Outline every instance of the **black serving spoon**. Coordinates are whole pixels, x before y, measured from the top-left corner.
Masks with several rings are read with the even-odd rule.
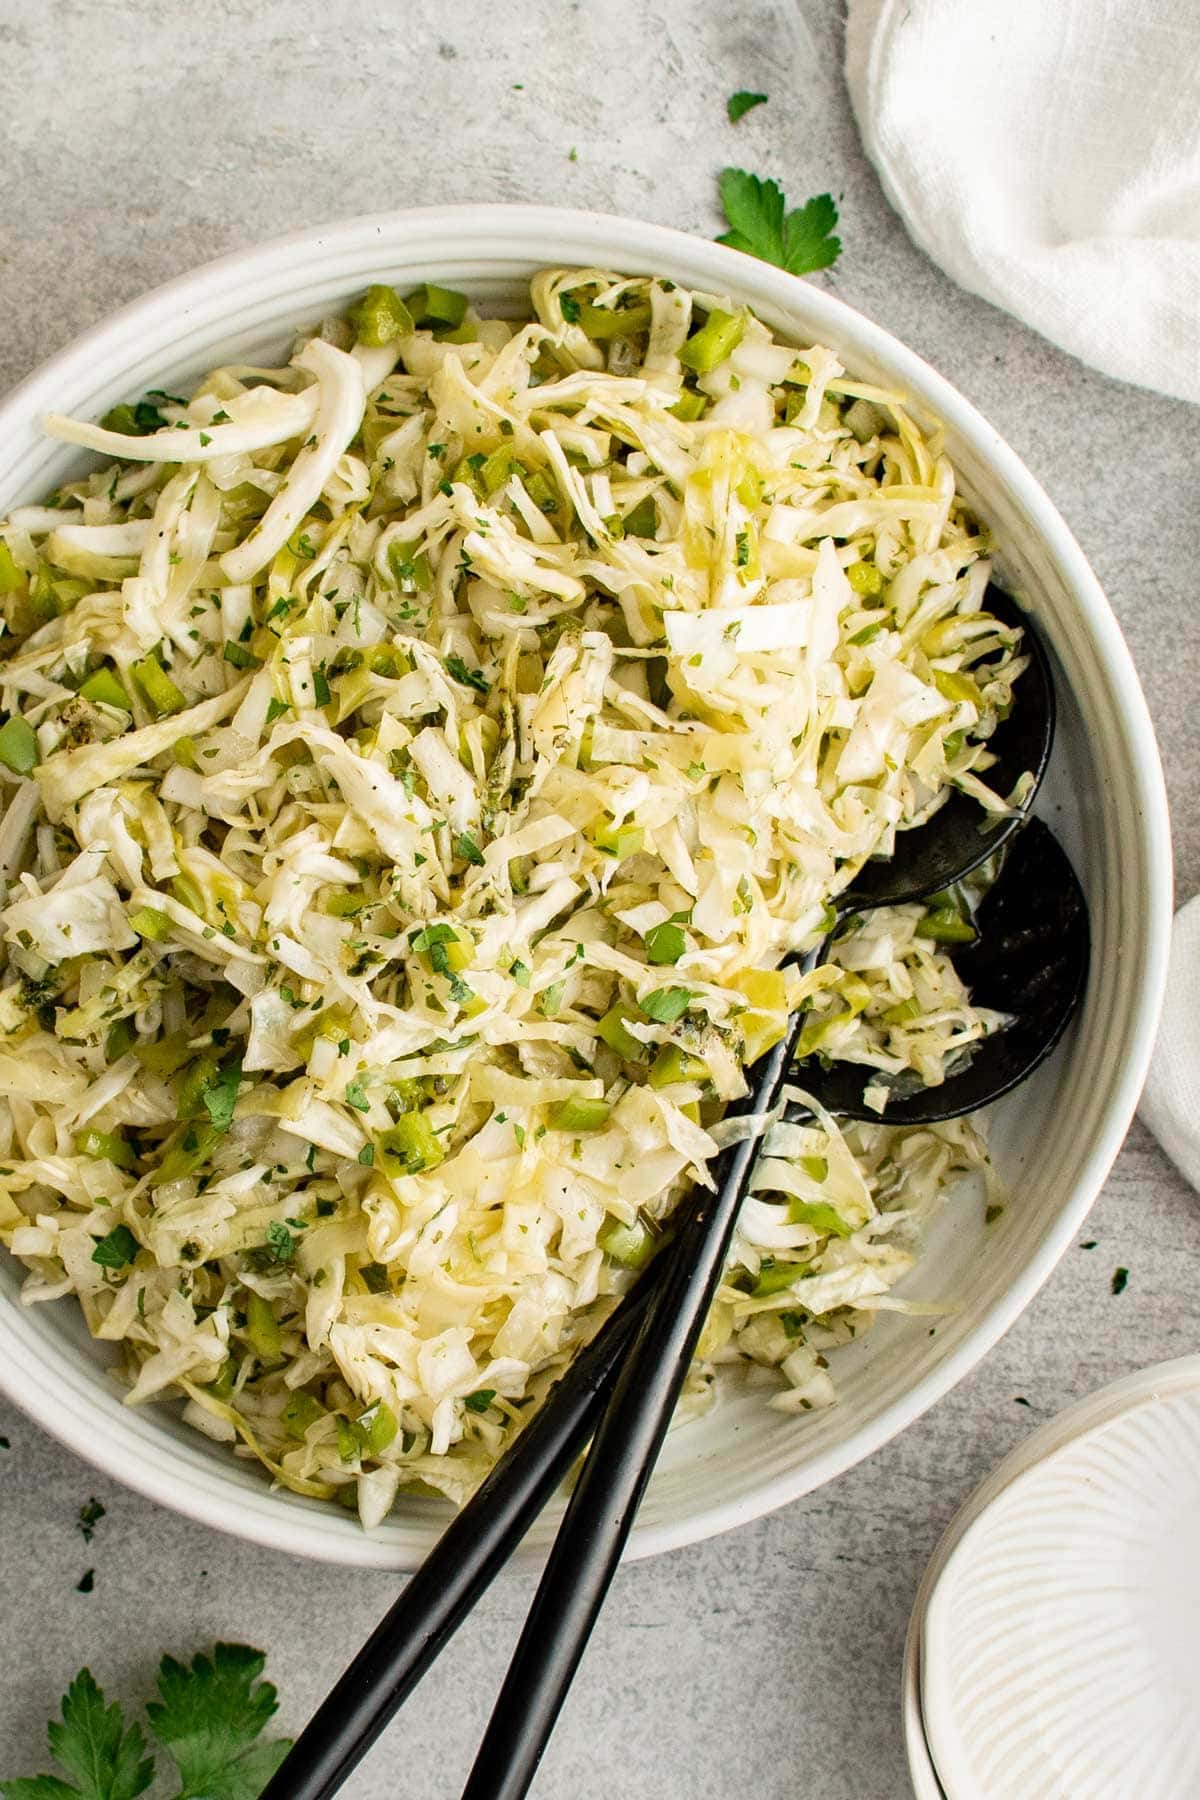
[[[1085,987],[1090,957],[1090,936],[1086,900],[1070,863],[1048,826],[1031,818],[1003,851],[1003,866],[974,913],[975,940],[943,947],[970,993],[972,1004],[1008,1014],[1010,1023],[973,1046],[964,1067],[937,1086],[925,1086],[891,1096],[882,1115],[863,1100],[866,1086],[880,1077],[877,1069],[859,1063],[806,1059],[795,1064],[794,1081],[834,1114],[891,1125],[916,1125],[948,1120],[990,1105],[1027,1078],[1053,1050],[1067,1026]]]
[[[688,1197],[671,1239],[560,1379],[466,1506],[451,1519],[439,1541],[310,1721],[263,1794],[261,1800],[329,1800],[351,1773],[518,1545],[594,1434],[612,1444],[617,1458],[610,1470],[623,1502],[596,1532],[590,1491],[608,1453],[589,1455],[472,1776],[471,1795],[525,1793],[634,1518],[691,1358],[757,1152],[755,1139],[723,1151],[714,1170],[718,1190]],[[954,797],[926,826],[898,838],[895,857],[865,870],[845,899],[843,912],[902,902],[949,886],[995,852],[1024,818],[1011,815],[981,832],[979,809],[969,803],[969,830]],[[1032,661],[1021,681],[1020,706],[989,742],[999,759],[993,782],[1006,792],[1029,769],[1035,791],[1048,761],[1054,727],[1054,692],[1045,653],[1028,619],[999,590],[988,589],[988,610],[1023,629]],[[754,1089],[729,1112],[750,1114],[773,1107],[789,1078],[801,1019],[796,1018],[787,1038],[759,1060]],[[574,1605],[563,1612],[562,1597],[572,1586],[572,1562],[581,1527],[594,1552],[580,1570]],[[629,1435],[628,1404],[642,1387],[641,1432]],[[539,1672],[530,1666],[529,1653],[543,1624],[549,1630]],[[514,1731],[504,1729],[505,1700],[512,1692]],[[959,1112],[986,1102],[964,1097]]]

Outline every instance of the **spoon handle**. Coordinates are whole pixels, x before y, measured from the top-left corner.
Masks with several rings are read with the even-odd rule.
[[[679,1236],[670,1244],[664,1278],[622,1368],[572,1495],[467,1784],[462,1800],[521,1800],[532,1781],[614,1575],[675,1408],[725,1262],[743,1197],[759,1152],[763,1125],[759,1121],[748,1136],[723,1151],[716,1168],[717,1188],[689,1196]],[[786,1038],[763,1058],[754,1091],[733,1111],[767,1116],[777,1104],[784,1087],[802,1015],[797,1015]]]
[[[662,1270],[656,1260],[577,1357],[465,1507],[451,1520],[439,1540],[315,1713],[262,1793],[261,1800],[326,1800],[341,1787],[517,1547],[586,1444],[611,1385],[613,1373],[644,1316]]]

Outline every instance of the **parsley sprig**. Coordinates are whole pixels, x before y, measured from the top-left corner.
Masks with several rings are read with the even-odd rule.
[[[720,196],[730,231],[716,240],[798,275],[830,267],[841,253],[840,239],[832,234],[838,220],[837,208],[830,194],[815,195],[802,207],[787,211],[784,193],[774,180],[763,179],[738,168],[725,168],[720,177]]]
[[[157,1675],[158,1697],[145,1707],[151,1733],[175,1763],[178,1786],[173,1800],[255,1800],[290,1748],[289,1739],[262,1740],[262,1734],[277,1708],[276,1689],[262,1678],[264,1654],[246,1645],[217,1644],[212,1656],[197,1654],[189,1666],[164,1655]],[[50,1774],[0,1781],[2,1800],[135,1800],[151,1786],[158,1769],[140,1724],[127,1726],[120,1704],[109,1704],[88,1668],[78,1672],[61,1703],[61,1719],[49,1722],[47,1733],[51,1754],[72,1781]]]

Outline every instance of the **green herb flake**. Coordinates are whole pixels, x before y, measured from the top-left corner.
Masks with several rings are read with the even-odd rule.
[[[676,1022],[686,1013],[693,997],[689,990],[682,988],[664,988],[653,991],[639,1001],[640,1009],[645,1016],[657,1022],[670,1025]]]
[[[1111,1282],[1111,1291],[1113,1295],[1118,1295],[1124,1292],[1128,1283],[1129,1273],[1127,1267],[1121,1266],[1114,1270]]]
[[[138,1242],[131,1230],[125,1224],[119,1224],[97,1242],[92,1254],[92,1261],[107,1269],[118,1270],[133,1262],[139,1247]]]
[[[644,941],[648,961],[653,965],[676,964],[686,951],[686,939],[678,924],[669,921],[653,927],[646,933]]]
[[[754,108],[767,102],[768,96],[763,93],[740,90],[729,96],[726,105],[728,118],[731,123],[736,123]]]
[[[461,657],[451,654],[444,659],[448,673],[457,681],[486,696],[490,691],[490,684],[480,669],[469,669]]]
[[[290,1264],[294,1259],[296,1247],[296,1240],[286,1224],[280,1221],[272,1221],[268,1224],[266,1238],[266,1247],[272,1260],[281,1265]]]
[[[93,1496],[80,1508],[77,1524],[86,1543],[90,1543],[94,1536],[96,1524],[106,1515],[106,1508]]]
[[[348,1083],[344,1091],[344,1098],[347,1104],[359,1111],[364,1113],[370,1110],[370,1101],[361,1080],[356,1079]]]
[[[464,1404],[471,1412],[482,1413],[488,1409],[496,1397],[496,1390],[490,1389],[481,1389],[464,1396]]]

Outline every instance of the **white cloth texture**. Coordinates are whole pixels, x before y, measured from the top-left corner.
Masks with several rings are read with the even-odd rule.
[[[1173,926],[1166,997],[1151,1067],[1139,1110],[1141,1118],[1192,1185],[1200,1191],[1200,894],[1178,911]]]
[[[1111,376],[1194,402],[1200,397],[1200,0],[848,0],[846,79],[865,148],[914,241],[957,283],[1010,312],[1058,345]]]

